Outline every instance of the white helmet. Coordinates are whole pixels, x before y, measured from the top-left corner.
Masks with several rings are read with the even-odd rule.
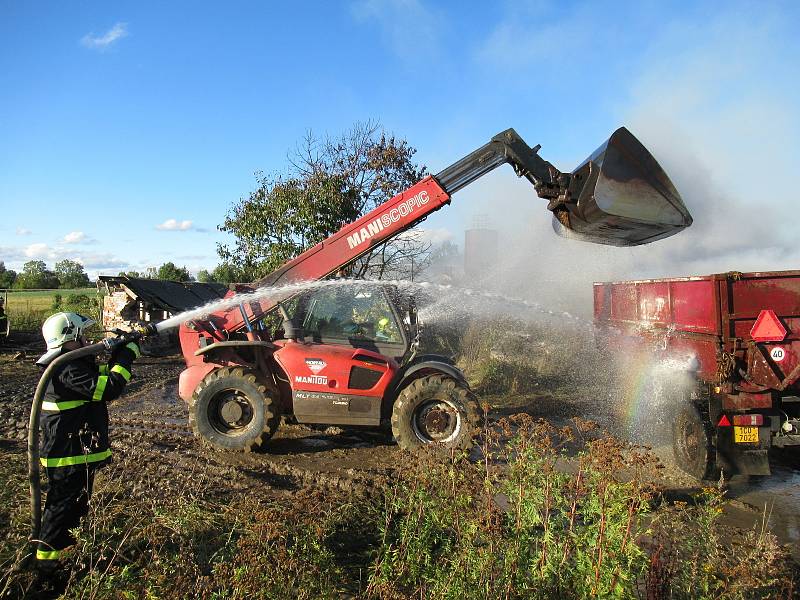
[[[46,365],[61,352],[63,344],[76,340],[81,336],[86,328],[95,323],[93,319],[71,312],[61,312],[50,316],[44,323],[42,327],[42,334],[47,345],[48,352],[43,355],[36,364]]]

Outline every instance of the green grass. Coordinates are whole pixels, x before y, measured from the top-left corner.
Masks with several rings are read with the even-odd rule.
[[[12,331],[34,331],[39,329],[46,318],[51,314],[61,310],[79,312],[98,320],[100,314],[101,296],[97,288],[90,288],[41,290],[17,290],[9,291],[6,297],[5,292],[0,292],[6,300],[5,311],[11,322]]]
[[[6,310],[10,312],[24,312],[34,310],[45,310],[51,307],[56,294],[60,294],[64,298],[70,295],[77,294],[86,295],[92,297],[98,295],[98,290],[94,287],[89,288],[65,289],[41,290],[14,290],[8,292],[6,303]],[[5,296],[5,292],[0,292],[1,295]]]

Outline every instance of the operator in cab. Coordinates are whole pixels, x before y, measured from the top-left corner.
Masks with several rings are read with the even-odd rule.
[[[114,347],[108,364],[97,364],[93,356],[77,358],[57,367],[50,378],[43,400],[41,419],[42,438],[40,460],[46,471],[49,484],[36,557],[36,565],[41,577],[54,576],[63,550],[76,542],[69,530],[76,527],[87,513],[96,470],[111,461],[108,431],[109,423],[106,401],[118,398],[131,378],[131,365],[142,353],[134,341]],[[48,350],[36,363],[43,369],[60,355],[86,345],[85,329],[95,323],[92,319],[73,312],[60,312],[49,317],[43,324],[42,331]]]
[[[376,341],[386,342],[392,340],[392,333],[390,330],[390,319],[385,316],[378,319],[376,329],[375,337]]]

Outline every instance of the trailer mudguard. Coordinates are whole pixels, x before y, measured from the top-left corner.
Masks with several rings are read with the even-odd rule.
[[[750,447],[748,445],[736,444],[733,439],[733,427],[718,427],[716,438],[716,459],[717,467],[723,471],[725,477],[728,478],[733,475],[756,475],[765,476],[771,474],[768,452],[770,445],[770,432],[768,427],[759,427],[759,443]]]

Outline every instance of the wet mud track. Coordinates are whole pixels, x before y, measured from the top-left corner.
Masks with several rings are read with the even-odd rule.
[[[738,517],[740,526],[747,526],[752,522],[757,525],[766,514],[768,527],[782,543],[791,544],[793,557],[800,563],[800,465],[792,464],[786,456],[772,462],[772,476],[755,480],[744,477],[732,479],[728,487],[727,497],[731,499],[733,505],[742,511],[740,515],[734,515],[733,511],[729,512],[730,517]]]
[[[188,424],[188,406],[177,396],[177,377],[184,365],[178,356],[163,358],[141,358],[135,365],[134,378],[122,398],[110,404],[112,446],[116,466],[111,472],[130,480],[144,490],[155,490],[164,495],[208,494],[210,489],[215,496],[235,498],[237,494],[259,494],[266,497],[289,497],[302,489],[311,487],[358,491],[371,487],[378,480],[391,477],[400,450],[389,440],[375,432],[356,432],[333,427],[321,430],[299,425],[282,424],[264,452],[245,454],[218,452],[206,447],[193,436]],[[768,526],[783,543],[791,544],[794,557],[800,561],[800,470],[787,459],[775,463],[775,475],[760,479],[735,478],[729,483],[727,497],[731,500],[723,523],[743,528],[758,526],[766,513]],[[40,373],[30,358],[13,360],[8,354],[0,354],[0,439],[24,439],[32,394]],[[491,417],[500,417],[517,412],[528,412],[531,416],[544,418],[560,426],[574,417],[596,417],[604,427],[613,428],[607,415],[592,415],[587,406],[597,407],[590,394],[574,394],[568,397],[544,393],[540,397],[517,402],[499,398],[486,399],[494,406],[506,401],[503,407],[492,410]],[[699,489],[699,485],[670,464],[668,447],[658,446],[654,450],[664,460],[665,468],[658,478],[666,499],[686,499]],[[19,451],[24,451],[21,443],[15,443]]]
[[[155,473],[165,478],[164,487],[170,487],[176,479],[186,485],[214,482],[229,492],[253,490],[264,495],[284,495],[308,486],[329,487],[347,491],[367,487],[376,479],[390,476],[392,456],[397,450],[385,436],[370,431],[358,432],[332,427],[322,430],[283,423],[264,451],[246,454],[219,452],[207,447],[194,437],[188,424],[188,408],[177,394],[177,375],[183,366],[181,360],[171,358],[135,366],[141,381],[133,381],[126,395],[110,405],[112,447],[116,454],[123,453],[126,458],[135,457],[143,476]]]

